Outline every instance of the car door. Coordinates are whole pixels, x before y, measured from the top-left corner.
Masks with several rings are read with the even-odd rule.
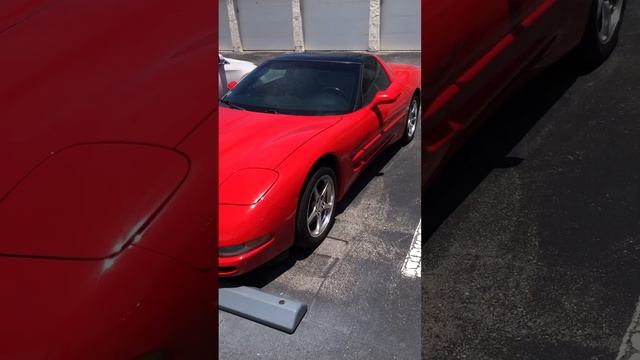
[[[515,45],[516,51],[522,60],[522,64],[540,68],[558,60],[568,50],[576,46],[584,30],[584,20],[588,13],[590,1],[584,0],[511,0],[510,11],[512,22],[516,24],[513,32],[516,38]]]
[[[567,15],[577,8],[576,3],[582,0],[439,0],[427,0],[423,6],[423,131],[423,154],[422,161],[424,181],[428,181],[445,158],[477,127],[479,118],[513,82],[516,77],[524,71],[557,60],[562,50],[575,46],[575,36],[570,36],[580,24]]]
[[[368,87],[363,88],[363,100],[365,104],[370,104],[377,93],[381,91],[386,91],[399,94],[397,100],[392,102],[379,104],[373,109],[378,118],[381,127],[382,135],[381,142],[383,147],[398,133],[393,131],[400,122],[407,114],[409,104],[407,99],[412,94],[402,93],[402,85],[394,81],[391,75],[380,62],[377,58],[371,57],[364,63],[364,74],[363,79],[370,84]]]
[[[427,0],[423,5],[422,56],[423,67],[422,72],[423,96],[422,143],[423,149],[422,160],[423,176],[425,180],[431,177],[444,158],[456,133],[462,129],[462,125],[467,119],[456,119],[452,116],[461,108],[478,108],[483,104],[469,102],[474,87],[484,86],[491,80],[469,76],[463,92],[459,79],[466,75],[474,75],[473,71],[481,59],[487,55],[509,31],[512,19],[509,10],[510,0]]]
[[[385,125],[385,119],[391,111],[391,107],[386,104],[377,105],[372,107],[371,103],[378,92],[387,89],[391,84],[389,77],[374,57],[369,57],[364,63],[362,67],[362,80],[360,92],[361,100],[361,109],[354,113],[360,118],[357,120],[359,128],[360,140],[357,145],[352,160],[354,169],[357,171],[370,162],[380,150],[384,147],[385,141],[383,137],[383,132]]]

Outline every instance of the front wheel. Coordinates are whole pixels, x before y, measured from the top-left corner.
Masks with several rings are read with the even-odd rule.
[[[590,14],[586,30],[582,40],[577,50],[581,62],[588,67],[595,67],[602,63],[611,55],[617,44],[625,7],[625,0],[593,0]]]
[[[327,236],[335,217],[335,211],[337,199],[336,174],[330,167],[321,167],[315,170],[305,185],[303,192],[298,205],[296,224],[296,238],[295,242],[298,247],[305,248],[312,248],[320,244]]]
[[[408,144],[412,141],[415,136],[416,131],[418,122],[419,112],[419,100],[417,95],[412,98],[406,120],[405,127],[403,135],[400,142],[404,145]]]

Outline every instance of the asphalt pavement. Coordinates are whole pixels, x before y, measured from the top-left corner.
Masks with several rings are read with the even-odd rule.
[[[551,68],[520,91],[503,106],[448,165],[437,182],[423,196],[422,353],[424,359],[601,359],[640,360],[639,298],[640,294],[640,3],[629,2],[618,48],[610,59],[595,71],[583,75],[571,62],[563,62]]]
[[[384,152],[362,175],[339,205],[336,221],[327,239],[313,252],[292,251],[289,258],[280,264],[261,268],[233,281],[237,284],[258,287],[269,293],[299,300],[309,304],[309,309],[295,333],[290,335],[221,311],[219,315],[219,359],[416,359],[420,357],[420,278],[405,276],[403,269],[420,221],[420,161],[419,132],[414,141],[406,147],[395,146]],[[242,54],[223,53],[224,56],[259,63],[278,54],[273,52],[250,52]],[[387,61],[420,64],[420,53],[388,53],[381,56]]]

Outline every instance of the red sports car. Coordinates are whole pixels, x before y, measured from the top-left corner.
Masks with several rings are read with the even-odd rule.
[[[334,220],[336,205],[365,167],[385,148],[398,141],[409,143],[415,135],[420,103],[420,69],[414,66],[385,63],[377,57],[369,54],[288,54],[270,60],[257,67],[221,99],[219,118],[219,225],[219,275],[236,276],[247,272],[268,261],[294,245],[307,248],[317,246],[327,235]]]
[[[216,88],[215,5],[209,0],[194,0],[178,4],[171,0],[144,1],[116,0],[4,0],[0,6],[0,280],[0,359],[119,359],[212,358],[216,357],[217,271],[215,185],[217,174],[213,144],[216,131]]]
[[[573,50],[578,64],[592,67],[604,61],[611,53],[616,45],[626,0],[447,0],[423,1],[423,56],[423,94],[424,108],[422,122],[422,170],[423,184],[427,185],[441,166],[504,98],[533,74],[564,56]]]

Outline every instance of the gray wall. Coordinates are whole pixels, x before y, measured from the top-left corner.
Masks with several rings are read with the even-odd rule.
[[[381,9],[381,24],[380,33],[382,50],[419,50],[421,47],[421,0],[382,0]]]
[[[218,22],[219,30],[219,50],[232,50],[232,45],[229,27],[229,21],[227,13],[227,6],[225,0],[219,0],[219,24]]]
[[[369,20],[369,0],[302,0],[301,5],[303,17],[303,31],[306,50],[368,50]]]
[[[369,12],[371,0],[299,0],[302,14],[302,30],[305,50],[369,50],[371,45],[369,41],[370,16]],[[247,51],[256,50],[294,50],[292,12],[292,0],[235,0],[238,20],[238,29],[232,31],[239,34],[242,49]],[[381,0],[380,21],[380,50],[420,50],[421,14],[421,0]],[[232,50],[232,44],[226,6],[227,0],[219,0],[219,46],[221,50]]]
[[[240,35],[244,50],[294,50],[293,37],[291,0],[237,0]]]

